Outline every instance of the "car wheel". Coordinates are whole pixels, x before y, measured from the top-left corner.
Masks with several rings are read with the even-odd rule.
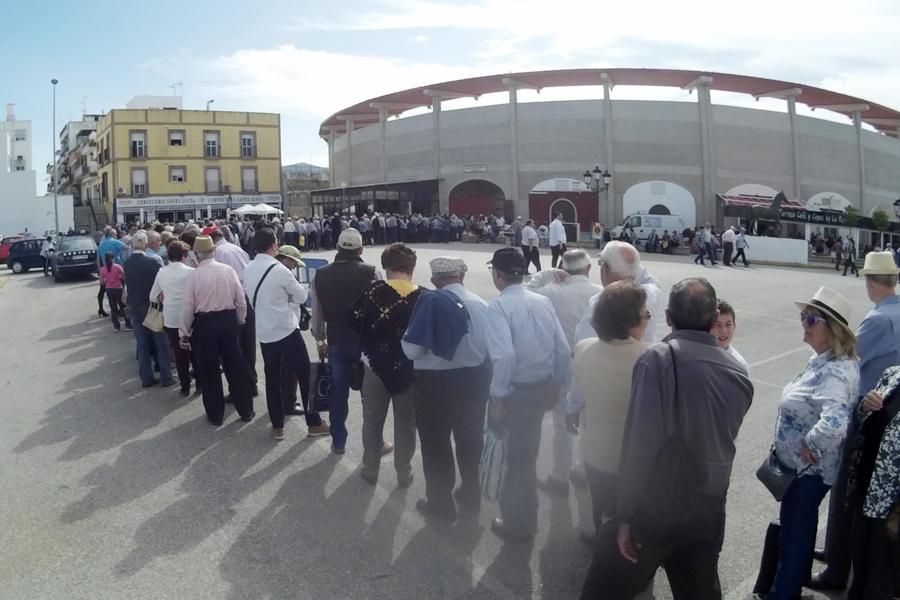
[[[26,271],[23,264],[19,261],[14,261],[10,266],[11,270],[16,274],[20,274]]]

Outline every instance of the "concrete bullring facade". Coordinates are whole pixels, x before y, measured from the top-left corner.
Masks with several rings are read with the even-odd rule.
[[[694,215],[685,215],[699,223],[722,221],[716,196],[751,183],[782,191],[802,204],[830,193],[856,207],[864,217],[881,207],[895,220],[893,204],[900,194],[900,113],[863,100],[797,84],[739,76],[700,72],[623,69],[528,73],[445,83],[377,98],[336,113],[322,124],[321,135],[328,142],[332,188],[318,193],[321,200],[329,197],[333,205],[394,200],[385,210],[423,210],[431,188],[433,209],[467,214],[497,210],[547,221],[552,203],[565,199],[573,207],[583,232],[594,222],[618,223],[636,206],[659,203],[675,215],[694,199]],[[696,91],[697,102],[613,100],[610,93],[619,80],[624,85],[672,85]],[[516,90],[561,85],[603,85],[603,99],[519,103]],[[786,113],[711,104],[711,88],[785,99]],[[441,111],[442,101],[505,89],[509,92],[508,104]],[[613,174],[610,189],[598,195],[585,187],[581,173],[595,164]],[[795,102],[848,115],[850,125],[795,114]],[[420,185],[416,206],[398,190],[413,183]],[[433,108],[429,114],[389,119],[424,104]],[[864,122],[876,126],[878,133],[861,128]]]

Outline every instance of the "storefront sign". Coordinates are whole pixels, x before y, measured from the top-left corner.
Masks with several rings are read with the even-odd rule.
[[[803,209],[794,209],[780,208],[780,217],[782,220],[808,223],[824,225],[835,225],[839,226],[845,224],[845,215],[843,212],[819,211],[811,211]]]
[[[166,209],[189,208],[213,206],[219,208],[237,208],[245,204],[255,204],[264,203],[278,207],[282,204],[282,194],[224,194],[222,195],[195,195],[173,196],[150,196],[137,198],[127,197],[120,197],[116,199],[117,212],[139,209]]]
[[[463,165],[463,173],[483,173],[487,172],[487,164],[473,164],[471,165]]]

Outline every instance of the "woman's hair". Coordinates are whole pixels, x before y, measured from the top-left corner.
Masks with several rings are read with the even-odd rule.
[[[199,233],[196,229],[188,227],[182,234],[181,237],[181,241],[186,244],[191,249],[195,240]]]
[[[628,338],[630,330],[638,326],[643,318],[641,310],[646,305],[647,295],[645,290],[631,280],[620,280],[605,287],[594,309],[592,320],[592,324],[600,339],[607,342],[614,340],[623,340]]]
[[[112,266],[114,262],[114,254],[109,252],[104,255],[104,263],[107,269],[107,270],[111,271],[112,270]]]
[[[387,247],[383,252],[381,258],[382,267],[386,270],[397,272],[402,272],[411,275],[415,268],[417,259],[415,251],[402,243],[394,243]]]
[[[167,250],[167,257],[170,262],[181,262],[190,249],[183,241],[174,240],[169,243]]]

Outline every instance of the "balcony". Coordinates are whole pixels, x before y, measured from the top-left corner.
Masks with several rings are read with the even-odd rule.
[[[92,175],[97,175],[98,169],[98,165],[96,161],[89,161],[80,167],[80,173],[81,177]]]

